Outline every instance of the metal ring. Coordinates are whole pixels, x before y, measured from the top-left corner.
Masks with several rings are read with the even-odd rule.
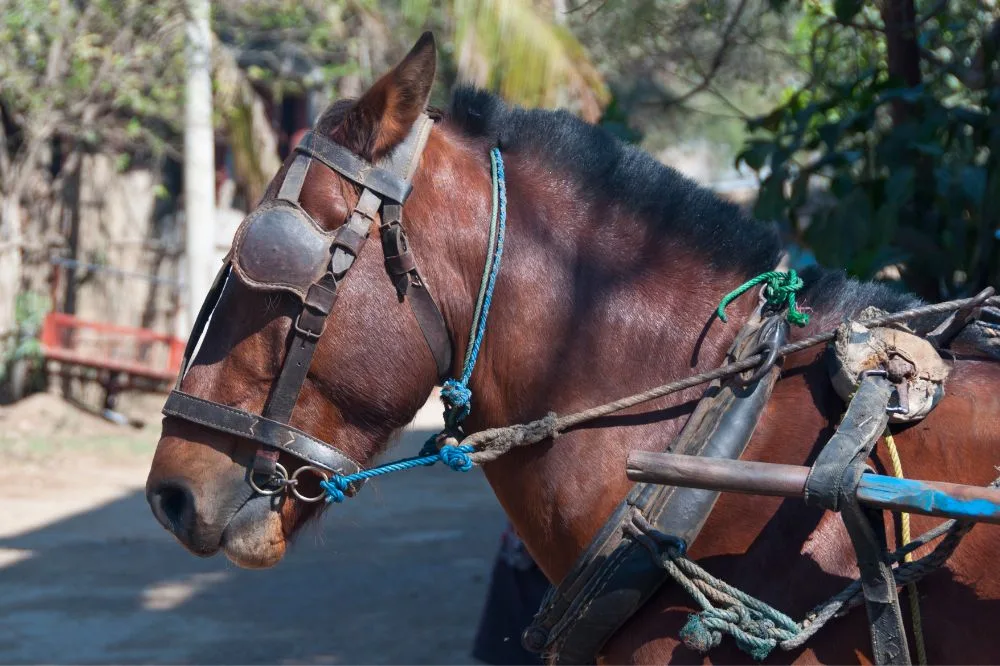
[[[326,495],[325,491],[321,490],[320,494],[314,497],[305,496],[298,491],[298,479],[299,475],[306,471],[314,472],[318,476],[324,481],[329,480],[329,472],[318,467],[308,465],[299,468],[294,471],[290,480],[291,492],[296,498],[304,502],[310,503],[317,502],[324,499]]]
[[[255,473],[251,469],[249,476],[249,484],[253,490],[262,495],[267,496],[272,496],[283,492],[286,486],[290,484],[287,471],[280,463],[275,463],[275,473],[268,482],[269,484],[278,476],[277,487],[273,489],[265,489],[258,486],[254,479]]]

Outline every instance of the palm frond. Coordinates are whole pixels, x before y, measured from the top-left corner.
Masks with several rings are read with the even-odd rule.
[[[571,32],[541,12],[545,9],[531,0],[454,0],[444,12],[450,16],[449,26],[453,28],[453,49],[459,80],[499,92],[505,99],[516,104],[552,108],[566,108],[592,122],[597,120],[611,97],[607,86],[582,45]],[[425,0],[403,0],[403,13],[411,23],[425,22],[431,5]]]

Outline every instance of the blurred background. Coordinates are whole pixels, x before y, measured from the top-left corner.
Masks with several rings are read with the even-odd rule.
[[[472,81],[519,105],[569,109],[781,227],[793,268],[817,262],[938,300],[972,294],[998,280],[1000,205],[1000,88],[997,68],[1000,14],[995,0],[247,0],[0,0],[0,471],[0,662],[276,662],[466,663],[504,520],[479,474],[439,479],[440,470],[394,478],[362,501],[338,508],[275,572],[259,574],[183,555],[151,518],[140,493],[157,434],[164,392],[173,381],[193,315],[242,217],[256,202],[294,143],[331,100],[358,95],[405,53],[424,29],[434,30],[440,48],[434,104],[445,108],[453,85]],[[409,449],[439,422],[440,406],[433,397],[402,440]]]

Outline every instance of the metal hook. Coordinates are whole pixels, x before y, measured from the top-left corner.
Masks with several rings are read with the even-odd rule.
[[[758,338],[758,344],[748,353],[747,357],[758,355],[764,355],[763,359],[753,372],[748,379],[737,378],[738,383],[744,387],[759,381],[774,367],[780,357],[778,353],[787,336],[788,326],[786,322],[778,316],[772,316],[762,325]]]

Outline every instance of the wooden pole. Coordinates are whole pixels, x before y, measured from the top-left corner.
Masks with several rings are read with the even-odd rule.
[[[187,27],[184,168],[184,178],[187,278],[187,321],[180,321],[178,335],[186,338],[210,287],[213,274],[212,263],[215,241],[215,178],[214,133],[212,113],[210,7],[208,0],[187,0],[189,12]]]
[[[632,451],[627,460],[627,475],[630,480],[677,486],[760,495],[803,498],[810,468],[804,466],[692,456],[678,454]],[[980,522],[1000,524],[1000,490],[967,485],[897,478],[873,474],[864,474],[855,494],[861,503],[883,509]]]

